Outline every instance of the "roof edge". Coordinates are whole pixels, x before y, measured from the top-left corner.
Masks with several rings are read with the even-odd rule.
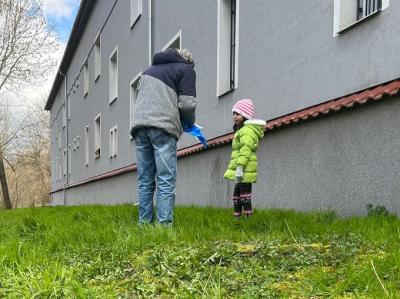
[[[96,0],[81,0],[77,15],[74,21],[72,29],[60,64],[56,74],[48,97],[44,109],[49,111],[54,103],[54,99],[61,84],[64,76],[67,72],[71,61],[74,55],[87,23],[92,12],[92,9],[96,2]]]

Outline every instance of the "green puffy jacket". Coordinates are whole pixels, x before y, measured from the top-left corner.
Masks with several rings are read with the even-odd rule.
[[[264,127],[266,122],[262,120],[247,120],[244,124],[244,126],[235,132],[234,138],[232,144],[232,150],[231,159],[227,170],[224,175],[225,180],[226,179],[235,181],[235,173],[237,165],[243,166],[243,176],[242,183],[255,183],[257,179],[257,159],[256,152],[258,148],[258,143],[264,134],[263,126]]]

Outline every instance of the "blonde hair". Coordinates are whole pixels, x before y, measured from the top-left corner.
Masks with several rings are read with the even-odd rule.
[[[185,60],[190,63],[193,63],[193,56],[191,52],[188,49],[184,48],[186,49],[177,49],[178,54]]]

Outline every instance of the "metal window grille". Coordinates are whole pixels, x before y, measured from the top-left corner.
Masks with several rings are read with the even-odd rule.
[[[235,73],[236,45],[236,0],[231,0],[231,24],[230,49],[230,89],[233,90],[235,86]]]
[[[382,1],[380,0],[357,0],[357,20],[360,20],[380,10],[382,6]]]

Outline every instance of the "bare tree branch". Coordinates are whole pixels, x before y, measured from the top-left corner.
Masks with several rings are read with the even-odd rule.
[[[48,70],[54,66],[56,62],[53,56],[48,54],[56,52],[58,46],[56,36],[47,23],[43,10],[42,0],[0,0],[0,102],[5,101],[2,97],[5,92],[14,91],[17,95],[21,88],[33,84],[37,84],[43,81]],[[0,169],[0,181],[2,188],[3,199],[7,208],[11,207],[8,195],[8,187],[4,160],[8,163],[15,174],[15,180],[17,180],[18,172],[18,166],[29,162],[30,169],[34,169],[38,175],[38,179],[44,186],[47,180],[46,176],[48,160],[48,137],[43,136],[49,132],[43,121],[46,117],[31,108],[30,113],[21,118],[12,118],[7,105],[0,105]],[[9,156],[17,157],[17,162],[12,166]],[[20,158],[15,155],[17,152]],[[22,154],[22,150],[27,151]],[[45,165],[44,169],[41,163]]]

